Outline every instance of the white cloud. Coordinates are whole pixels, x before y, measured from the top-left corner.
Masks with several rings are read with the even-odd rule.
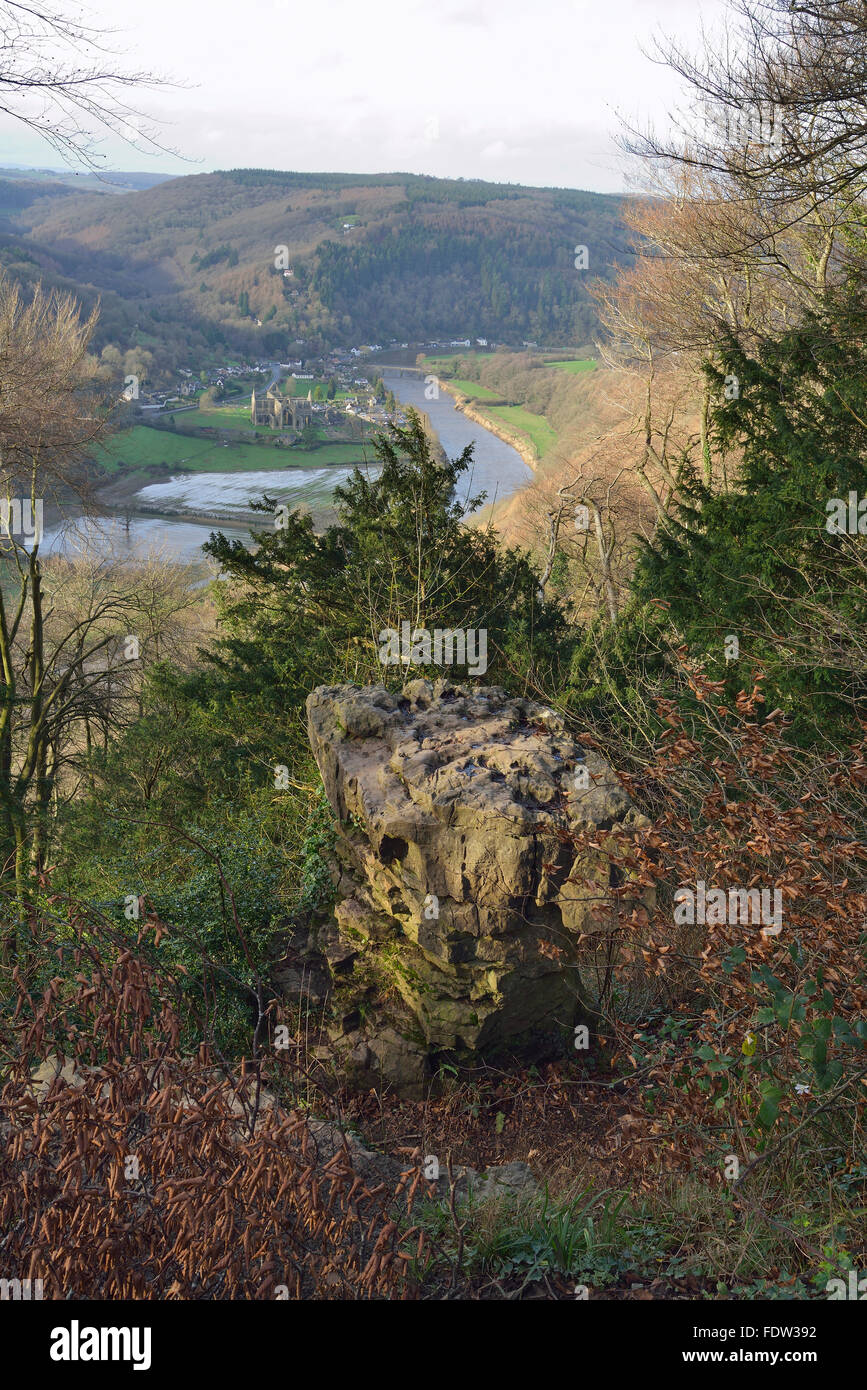
[[[485,160],[502,160],[510,154],[510,148],[503,140],[499,140],[485,146],[480,152],[480,157]]]
[[[164,143],[179,147],[192,163],[131,153],[119,142],[104,142],[113,168],[156,168],[173,173],[241,166],[370,172],[398,169],[454,176],[482,175],[510,181],[617,189],[624,185],[613,137],[619,109],[645,120],[663,117],[677,96],[673,77],[641,53],[660,26],[688,44],[697,37],[700,17],[714,20],[723,0],[605,0],[539,0],[529,7],[525,0],[356,0],[247,0],[241,9],[225,0],[150,0],[147,7],[126,7],[120,22],[115,0],[89,0],[91,13],[115,32],[108,45],[126,51],[119,63],[167,74],[183,85],[143,92],[137,104],[164,125]],[[16,122],[0,117],[0,137],[8,161],[29,161],[39,147]],[[56,165],[57,159],[46,145],[33,162]]]

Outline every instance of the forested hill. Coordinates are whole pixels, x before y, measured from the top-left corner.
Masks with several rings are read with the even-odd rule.
[[[408,175],[295,174],[266,170],[237,170],[179,178],[114,197],[53,186],[0,183],[0,260],[17,276],[75,287],[88,303],[101,295],[101,321],[97,345],[149,346],[169,369],[207,346],[282,353],[297,339],[313,352],[321,346],[451,337],[480,337],[506,342],[582,343],[593,337],[597,322],[586,287],[589,277],[607,275],[629,256],[619,197],[564,189],[545,189]],[[587,247],[588,269],[576,269],[577,246]]]

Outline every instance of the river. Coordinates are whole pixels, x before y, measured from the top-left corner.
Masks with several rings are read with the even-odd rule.
[[[415,407],[419,412],[426,412],[446,454],[451,458],[458,456],[469,442],[475,444],[472,470],[458,483],[458,497],[464,505],[469,497],[483,491],[487,493],[486,505],[503,500],[529,483],[533,476],[532,470],[515,448],[458,410],[451,395],[445,390],[440,391],[438,400],[426,400],[424,377],[411,373],[402,374],[399,370],[382,370],[381,375],[386,386],[403,405]]]
[[[101,552],[112,551],[119,557],[142,559],[154,553],[187,564],[205,560],[200,549],[213,529],[246,541],[250,534],[245,517],[250,499],[266,493],[291,506],[302,504],[317,510],[328,506],[335,486],[345,481],[351,470],[344,466],[217,473],[189,473],[143,487],[133,500],[161,514],[92,520],[74,519],[68,524],[46,528],[42,550],[54,553],[71,553],[84,544],[96,544]],[[447,456],[455,458],[472,442],[475,456],[471,472],[458,483],[458,498],[465,507],[469,497],[488,492],[486,504],[502,500],[530,482],[532,470],[513,447],[460,412],[447,392],[441,392],[439,400],[426,400],[424,378],[392,369],[380,373],[387,388],[392,390],[400,403],[426,412]],[[222,519],[209,524],[197,519],[212,512]],[[367,465],[375,476],[379,464]]]

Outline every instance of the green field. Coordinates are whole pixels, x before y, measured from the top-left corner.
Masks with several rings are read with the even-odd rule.
[[[494,401],[503,399],[503,395],[472,381],[460,379],[450,379],[447,384],[456,388],[468,397],[480,400],[490,400]]]
[[[563,370],[573,374],[595,369],[597,365],[596,361],[592,359],[577,360],[549,361],[544,364],[545,366]]]
[[[138,426],[113,438],[109,445],[95,451],[95,460],[111,474],[123,469],[140,470],[165,464],[174,469],[184,469],[195,472],[227,472],[338,465],[350,466],[363,460],[364,444],[352,442],[327,443],[309,451],[298,448],[272,448],[243,443],[224,445],[216,441],[189,438],[144,426]]]
[[[176,418],[178,424],[199,427],[210,427],[236,430],[252,428],[249,403],[244,406],[219,407],[211,410],[201,410],[184,413]]]
[[[540,457],[557,443],[558,437],[556,433],[544,417],[534,413],[521,406],[487,406],[486,413],[501,420],[528,437]]]
[[[269,451],[269,457],[281,457],[284,453],[292,455],[292,466],[301,467],[312,467],[336,464],[349,466],[362,462],[366,457],[369,462],[374,459],[372,447],[368,441],[350,442],[337,441],[323,444],[308,452],[300,449],[281,451]]]
[[[315,391],[316,387],[320,385],[327,389],[329,378],[318,378],[312,381],[304,380],[296,380],[289,377],[284,384],[289,395],[307,397],[308,393]],[[356,393],[352,391],[337,388],[333,401],[339,401]]]
[[[440,365],[448,366],[452,365],[455,358],[460,357],[470,360],[476,357],[486,357],[490,354],[466,349],[453,349],[423,358],[422,365],[436,367]]]
[[[324,464],[341,463],[346,464],[361,463],[365,458],[369,461],[375,458],[370,442],[365,441],[351,442],[336,441],[332,443],[324,443],[307,453],[302,449],[293,449],[292,465],[298,468],[316,468]]]

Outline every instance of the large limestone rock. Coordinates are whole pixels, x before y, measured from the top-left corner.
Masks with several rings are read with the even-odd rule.
[[[551,1033],[568,1034],[597,1001],[602,968],[598,944],[610,931],[613,909],[611,884],[622,882],[623,844],[605,836],[616,825],[633,828],[643,821],[605,761],[572,739],[558,714],[527,699],[513,699],[499,688],[470,688],[417,679],[398,696],[381,687],[318,687],[307,700],[309,738],[338,824],[341,873],[335,932],[323,945],[332,968],[337,1025],[333,1033],[351,1063],[378,1065],[387,1077],[396,1064],[402,1090],[411,1089],[425,1054],[473,1054]],[[601,844],[582,843],[582,831],[602,831]],[[403,1037],[411,1059],[396,1044]],[[387,1031],[377,1043],[378,1024]]]

